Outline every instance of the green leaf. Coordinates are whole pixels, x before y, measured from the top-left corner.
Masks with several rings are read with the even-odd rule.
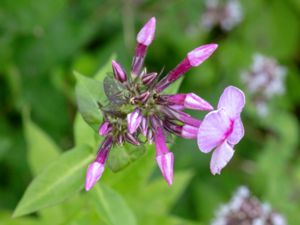
[[[82,75],[77,72],[74,72],[77,80],[76,91],[77,102],[79,110],[84,120],[97,132],[100,124],[101,124],[102,120],[103,117],[98,104],[101,103],[103,104],[106,99],[105,94],[103,90],[103,86],[102,82],[97,80],[86,77]]]
[[[82,116],[78,113],[77,113],[75,117],[74,128],[74,134],[75,144],[76,146],[84,144],[86,144],[92,147],[94,147],[96,143],[95,134],[96,136],[96,134],[92,128],[83,120]]]
[[[180,78],[168,87],[164,92],[166,94],[176,94],[178,91],[182,83],[183,79],[183,77]]]
[[[118,173],[114,173],[108,170],[103,174],[102,181],[108,184],[123,195],[135,195],[138,190],[143,190],[144,186],[148,183],[150,177],[153,173],[155,166],[156,168],[155,157],[155,150],[153,145],[146,146],[146,152],[140,158]]]
[[[137,146],[136,146],[129,144],[125,144],[121,146],[114,146],[110,153],[108,161],[108,165],[110,169],[114,172],[116,172],[124,168],[134,161],[141,157],[145,152],[145,148],[143,145]]]
[[[172,186],[173,187],[169,187],[163,177],[160,177],[145,186],[143,190],[139,193],[137,193],[137,198],[142,202],[147,202],[144,207],[140,210],[148,212],[156,212],[156,214],[160,214],[167,213],[168,211],[178,199],[178,198],[183,192],[189,183],[192,177],[191,171],[182,171],[175,173],[174,178],[174,182]],[[140,209],[135,209],[138,210]]]
[[[28,147],[28,159],[31,169],[34,174],[37,174],[45,168],[45,166],[51,162],[58,157],[61,151],[56,144],[52,141],[50,137],[45,133],[28,118],[30,117],[24,116],[23,117],[24,129],[25,137]]]
[[[85,174],[85,169],[90,162],[94,157],[90,148],[86,146],[80,146],[63,154],[55,161],[47,166],[31,183],[25,192],[14,213],[14,217],[20,216],[37,211],[46,207],[54,205],[64,200],[78,191],[83,187]]]
[[[30,217],[20,218],[12,218],[11,215],[13,213],[6,211],[1,211],[0,214],[0,225],[40,225],[41,223],[39,219],[29,218]]]
[[[109,225],[135,225],[136,221],[135,217],[133,213],[124,200],[119,194],[107,186],[102,184],[98,184],[91,190],[91,195],[100,217]]]

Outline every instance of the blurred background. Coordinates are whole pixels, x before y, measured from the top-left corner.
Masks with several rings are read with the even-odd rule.
[[[24,127],[24,118],[30,113],[31,120],[40,129],[61,149],[66,150],[74,146],[73,124],[77,110],[74,89],[75,83],[74,70],[91,77],[115,53],[119,61],[129,70],[134,49],[136,33],[147,20],[153,16],[157,19],[156,38],[149,49],[146,64],[149,71],[169,71],[192,49],[206,43],[218,43],[219,47],[214,55],[201,66],[193,69],[185,75],[180,92],[194,92],[210,102],[215,106],[222,91],[227,85],[234,85],[245,91],[247,98],[247,104],[242,116],[245,128],[245,138],[237,145],[234,158],[223,171],[221,176],[212,176],[209,170],[210,155],[200,153],[195,141],[177,139],[172,148],[175,156],[175,172],[188,169],[193,174],[186,182],[185,187],[170,207],[166,216],[173,215],[196,223],[209,224],[221,204],[228,202],[235,191],[241,185],[247,186],[253,194],[263,202],[268,202],[274,211],[279,212],[288,220],[288,224],[300,224],[300,154],[299,141],[300,103],[300,0],[215,1],[207,2],[199,0],[167,0],[163,1],[151,0],[45,0],[41,1],[31,0],[12,1],[1,0],[0,7],[0,224],[23,224],[8,220],[26,188],[34,176],[29,166],[27,158],[28,143]],[[270,62],[258,59],[256,53],[268,58]],[[193,113],[193,116],[200,118],[205,114]],[[255,80],[255,76],[268,77],[262,80]],[[265,91],[270,85],[274,88],[270,91]],[[45,146],[41,145],[39,150],[43,152]]]

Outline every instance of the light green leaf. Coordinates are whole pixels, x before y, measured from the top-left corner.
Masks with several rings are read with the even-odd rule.
[[[145,148],[143,145],[139,146],[135,146],[130,144],[125,144],[121,146],[114,146],[112,150],[110,152],[109,158],[107,163],[110,169],[114,172],[116,172],[124,168],[134,161],[141,157],[145,152]]]
[[[11,217],[12,213],[7,211],[1,211],[0,214],[0,225],[39,225],[41,224],[40,220],[36,218],[37,219],[31,218],[26,217],[24,218],[13,218]]]
[[[102,113],[99,108],[99,103],[103,104],[106,99],[105,94],[103,90],[103,85],[100,81],[86,77],[82,75],[77,72],[74,72],[77,80],[76,91],[77,102],[79,110],[84,120],[97,132],[100,124],[101,124],[103,118]]]
[[[95,186],[91,191],[91,195],[100,217],[109,225],[135,225],[136,221],[135,217],[133,213],[124,200],[119,194],[110,188],[106,186],[102,183]]]
[[[112,172],[108,170],[103,174],[102,181],[108,184],[123,195],[131,196],[136,194],[137,190],[142,190],[148,181],[150,177],[153,173],[155,166],[156,168],[155,157],[155,150],[153,145],[146,145],[146,152],[137,160],[132,163],[127,167],[117,173]]]
[[[146,212],[148,213],[144,214],[142,218],[140,218],[141,224],[146,225],[160,224],[167,225],[201,225],[203,224],[198,222],[200,221],[194,222],[184,219],[164,214],[160,215],[158,215],[152,212]]]
[[[174,174],[174,182],[172,186],[173,187],[169,187],[163,177],[160,177],[144,187],[143,191],[137,194],[137,198],[142,202],[147,202],[142,209],[135,209],[138,210],[142,210],[148,212],[155,212],[159,214],[167,213],[168,211],[173,205],[185,189],[189,183],[192,177],[192,173],[189,171],[182,171]]]
[[[49,136],[45,133],[28,118],[30,117],[24,116],[23,115],[24,131],[26,140],[28,147],[28,160],[31,167],[32,173],[37,174],[43,170],[47,164],[48,164],[58,157],[61,151],[58,147]]]
[[[20,216],[37,211],[46,207],[54,205],[64,200],[80,190],[83,186],[86,167],[94,157],[90,148],[86,146],[80,146],[63,154],[55,161],[47,166],[31,183],[25,192],[14,213],[14,217]]]
[[[166,94],[176,94],[178,91],[183,80],[183,77],[180,78],[168,87],[164,92]]]
[[[96,136],[96,134],[92,128],[83,120],[82,116],[78,113],[77,113],[75,117],[74,126],[74,134],[75,144],[76,146],[84,144],[86,144],[92,147],[94,147],[96,143],[95,134]]]

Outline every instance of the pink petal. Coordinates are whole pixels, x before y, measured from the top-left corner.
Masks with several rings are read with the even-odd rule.
[[[98,133],[100,134],[98,135],[105,136],[112,130],[112,127],[110,123],[106,121],[104,122],[103,122],[99,128]]]
[[[245,104],[245,96],[243,92],[239,89],[235,87],[231,86],[230,86],[226,88],[225,89],[220,98],[218,105],[218,109],[223,108],[225,109],[229,116],[229,117],[233,119],[237,117],[241,112]]]
[[[168,153],[156,156],[156,160],[160,169],[162,173],[162,174],[169,185],[171,186],[173,182],[173,169],[174,157],[172,152],[168,152]]]
[[[187,94],[184,102],[184,106],[189,109],[202,110],[213,110],[213,107],[206,101],[200,97],[193,93],[188,93],[190,94]]]
[[[129,133],[132,134],[136,131],[139,126],[141,122],[142,118],[141,112],[139,108],[136,108],[135,110],[127,115],[127,125]]]
[[[162,127],[159,125],[158,125],[154,133],[154,137],[156,149],[156,154],[157,156],[161,155],[166,154],[169,152],[168,148],[166,144],[166,141],[164,133]]]
[[[209,152],[218,145],[225,139],[231,124],[230,120],[224,109],[220,109],[211,112],[206,115],[199,128],[197,140],[198,140],[198,145],[201,152],[207,153]]]
[[[233,126],[231,134],[227,137],[227,141],[232,145],[236,145],[242,138],[244,135],[244,129],[243,124],[240,117],[238,117],[238,118],[234,120]]]
[[[156,21],[155,17],[152,17],[144,26],[139,32],[137,36],[137,39],[138,43],[143,44],[143,45],[148,46],[150,45],[154,38],[156,25]]]
[[[115,79],[121,82],[123,82],[127,80],[126,73],[121,66],[121,65],[114,60],[112,60],[112,67]]]
[[[191,126],[186,124],[187,125],[183,125],[181,132],[181,136],[188,139],[196,139],[197,137],[198,131],[198,127]]]
[[[222,169],[224,168],[231,159],[234,153],[234,151],[230,145],[225,141],[213,152],[210,164],[210,168],[211,172],[213,175],[218,174],[220,174]]]
[[[180,105],[170,105],[169,107],[175,110],[182,111],[180,110],[184,110],[184,106]]]
[[[88,168],[86,178],[85,187],[86,191],[89,191],[96,183],[101,177],[104,170],[104,166],[103,164],[96,161],[92,163],[91,163]]]
[[[191,66],[195,67],[198,66],[211,56],[211,54],[215,51],[218,46],[217,44],[206,44],[208,45],[204,45],[197,48],[188,53],[187,57]]]

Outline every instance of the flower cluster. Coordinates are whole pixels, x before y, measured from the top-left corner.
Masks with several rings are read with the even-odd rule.
[[[240,187],[236,192],[229,203],[220,207],[216,213],[215,218],[211,224],[212,225],[242,225],[240,224],[247,225],[287,225],[285,218],[280,214],[272,210],[270,205],[266,203],[262,203],[255,197],[250,194],[248,188],[244,187]]]
[[[228,31],[235,27],[235,26],[241,22],[243,15],[242,11],[241,6],[238,0],[227,0],[223,2],[224,1],[216,0],[207,0],[206,3],[206,7],[201,19],[201,23],[206,29],[211,30],[213,27],[218,26],[224,31]]]
[[[247,88],[249,93],[252,95],[254,103],[256,107],[258,114],[265,117],[268,113],[268,108],[267,103],[273,96],[278,95],[282,95],[285,91],[284,82],[286,75],[286,69],[278,64],[276,60],[272,58],[269,58],[259,54],[255,54],[253,57],[253,63],[250,71],[244,72],[241,74],[242,80],[245,84]]]
[[[148,72],[144,67],[144,62],[147,50],[154,38],[156,23],[155,18],[151,18],[137,35],[137,45],[132,62],[131,73],[127,73],[118,62],[112,61],[114,80],[114,90],[109,90],[109,105],[101,107],[104,119],[99,129],[99,134],[105,138],[98,151],[96,159],[88,166],[85,189],[89,191],[101,177],[111,148],[115,145],[121,145],[125,142],[135,145],[139,145],[146,142],[150,144],[155,143],[156,149],[156,160],[162,174],[169,185],[173,183],[173,169],[174,155],[169,150],[166,143],[166,134],[170,133],[188,139],[198,139],[200,149],[204,152],[209,152],[212,148],[216,148],[212,156],[211,169],[213,174],[219,173],[233,155],[233,148],[243,136],[244,132],[240,118],[240,114],[244,104],[244,94],[238,89],[234,87],[226,88],[220,99],[218,110],[214,111],[212,106],[205,100],[193,93],[179,94],[167,94],[163,92],[168,86],[174,82],[190,69],[198,66],[206,60],[217,48],[216,44],[203,45],[189,52],[183,60],[163,78],[159,80],[157,72]],[[186,109],[212,111],[201,121],[194,118],[182,110]]]

